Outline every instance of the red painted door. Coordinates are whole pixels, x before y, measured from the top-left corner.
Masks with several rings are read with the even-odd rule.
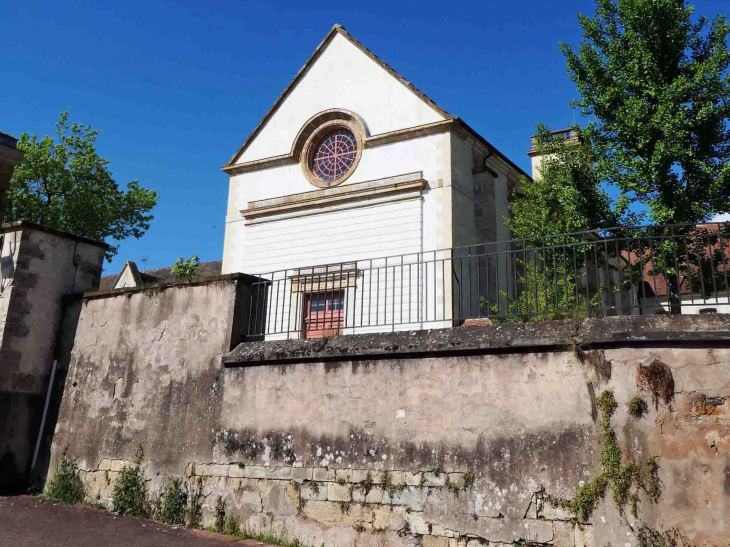
[[[304,334],[305,338],[327,337],[340,334],[344,316],[344,291],[336,291],[327,293],[311,293],[307,295],[305,304],[304,323]]]

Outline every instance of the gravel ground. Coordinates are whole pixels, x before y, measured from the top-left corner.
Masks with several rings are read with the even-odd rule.
[[[193,531],[180,527],[164,526],[152,521],[112,515],[107,511],[81,506],[51,503],[32,496],[0,497],[0,546],[28,547],[219,547],[232,544],[238,547],[266,546],[261,542],[249,540],[236,540],[228,536],[202,531]]]

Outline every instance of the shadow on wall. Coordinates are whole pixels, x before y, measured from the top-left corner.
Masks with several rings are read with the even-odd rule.
[[[48,470],[50,459],[50,453],[61,404],[63,397],[69,362],[62,357],[69,355],[75,338],[82,307],[82,302],[77,298],[67,296],[64,300],[64,309],[63,318],[57,338],[57,343],[54,354],[54,359],[58,362],[49,400],[45,423],[41,432],[39,429],[40,441],[37,453],[29,473],[30,478],[29,485],[29,490],[42,490]],[[49,386],[50,376],[46,378],[45,386]]]

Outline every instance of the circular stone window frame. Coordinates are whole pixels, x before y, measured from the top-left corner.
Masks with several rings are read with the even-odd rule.
[[[355,171],[358,165],[362,155],[364,135],[357,123],[343,119],[336,119],[324,123],[319,126],[311,133],[303,147],[300,162],[302,170],[308,182],[317,187],[322,188],[329,188],[337,186],[346,181]],[[354,135],[357,147],[355,157],[353,162],[349,169],[342,175],[333,181],[323,181],[312,171],[312,163],[313,157],[316,151],[316,147],[329,133],[339,129],[345,129],[349,131]]]

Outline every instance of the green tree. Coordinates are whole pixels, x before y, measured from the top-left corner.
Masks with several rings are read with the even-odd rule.
[[[575,139],[565,140],[563,133],[551,133],[546,126],[537,127],[535,149],[541,156],[540,176],[535,180],[523,179],[510,204],[510,217],[506,219],[507,225],[518,239],[513,245],[514,272],[516,277],[515,290],[519,287],[519,294],[501,294],[503,302],[489,310],[507,316],[505,320],[548,320],[588,314],[590,309],[598,305],[596,291],[589,295],[586,283],[581,283],[581,278],[586,275],[583,269],[587,256],[596,257],[591,240],[579,232],[608,228],[632,222],[635,217],[628,212],[628,201],[622,197],[613,201],[601,186],[597,173],[593,168],[593,159],[590,148],[580,137],[579,128],[574,128]],[[481,300],[482,307],[486,307],[486,300]],[[520,249],[530,250],[521,254]]]
[[[574,102],[591,121],[582,133],[591,147],[597,179],[604,183],[615,185],[629,199],[646,207],[653,223],[696,223],[705,221],[712,215],[730,210],[730,58],[727,41],[730,28],[724,16],[719,16],[710,23],[703,16],[693,22],[694,7],[683,0],[596,0],[595,16],[578,15],[584,38],[577,51],[567,44],[561,44],[571,79],[576,85],[581,98]]]
[[[200,260],[196,255],[192,255],[189,259],[186,260],[181,257],[178,258],[171,268],[171,273],[179,280],[189,279],[198,276],[200,269]]]
[[[576,243],[582,236],[536,238],[592,229],[605,236],[607,227],[637,224],[645,215],[636,211],[646,210],[652,223],[699,223],[730,209],[730,58],[727,42],[730,27],[722,15],[710,23],[702,16],[693,22],[693,8],[684,0],[596,0],[595,16],[578,15],[584,38],[577,51],[561,43],[571,80],[575,83],[581,98],[573,103],[592,121],[579,130],[582,139],[568,143],[538,127],[538,151],[543,154],[543,167],[537,181],[524,181],[510,208],[509,226],[517,237],[525,238],[524,246],[537,247]],[[625,230],[614,233],[625,238],[621,251],[637,258],[624,272],[632,289],[644,295],[644,276],[664,275],[668,283],[673,313],[680,310],[682,285],[708,296],[717,290],[727,240],[719,234],[689,226],[677,229]],[[569,309],[582,300],[578,287],[579,270],[585,265],[580,256],[593,254],[599,265],[618,251],[616,246],[608,247],[609,255],[582,244],[581,253],[542,248],[518,269],[523,292],[509,304],[521,316],[546,317],[537,312],[544,301],[544,309]],[[612,201],[603,189],[614,187],[619,197]],[[681,240],[654,238],[672,234],[685,237]],[[561,278],[563,286],[554,287]]]
[[[516,238],[525,238],[529,246],[541,246],[543,237],[611,227],[634,220],[628,213],[628,201],[623,197],[614,202],[601,186],[601,181],[593,166],[593,157],[589,146],[581,137],[567,141],[561,133],[551,133],[547,127],[538,124],[536,137],[535,150],[541,157],[540,175],[533,181],[524,178],[510,205],[510,217],[505,220]],[[560,235],[559,241],[569,243],[576,239]],[[576,127],[573,134],[580,135],[580,130]]]
[[[150,212],[156,204],[158,197],[155,191],[141,187],[136,179],[129,182],[125,190],[119,188],[108,167],[108,161],[97,154],[95,142],[100,131],[68,121],[68,113],[64,112],[56,124],[56,138],[48,136],[41,139],[23,132],[17,146],[25,153],[24,161],[15,168],[8,194],[7,220],[25,220],[98,240],[119,241],[131,237],[139,238],[148,230],[153,217]],[[109,259],[117,253],[118,246],[113,243],[107,255]]]

